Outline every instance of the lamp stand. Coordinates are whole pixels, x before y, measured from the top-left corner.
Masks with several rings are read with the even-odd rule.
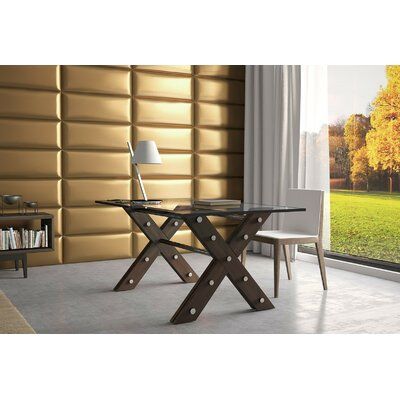
[[[143,197],[145,201],[149,201],[148,200],[144,187],[140,173],[138,166],[136,163],[133,163],[136,173],[136,174],[138,178],[139,184]]]
[[[144,187],[140,173],[138,165],[136,163],[132,162],[133,165],[135,169],[137,177],[138,177],[139,184],[144,200],[146,201],[148,200]],[[132,160],[133,160],[134,156],[134,153],[130,142],[127,142],[128,148],[130,152]]]

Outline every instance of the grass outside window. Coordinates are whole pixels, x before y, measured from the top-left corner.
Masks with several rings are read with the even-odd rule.
[[[400,194],[391,194],[383,192],[363,192],[340,190],[333,190],[330,195],[331,205],[331,251],[333,252],[374,259],[387,261],[400,264]]]

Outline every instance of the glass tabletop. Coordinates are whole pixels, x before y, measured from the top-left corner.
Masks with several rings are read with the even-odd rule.
[[[164,200],[159,204],[145,204],[135,203],[135,200],[127,200],[115,199],[113,200],[99,200],[95,202],[99,204],[129,208],[135,211],[165,216],[173,216],[180,217],[192,215],[228,216],[231,215],[243,215],[251,213],[264,212],[274,213],[289,212],[297,212],[306,211],[305,207],[297,207],[294,205],[278,205],[256,204],[242,202],[240,205],[208,206],[195,204],[194,200],[190,200],[174,199]]]

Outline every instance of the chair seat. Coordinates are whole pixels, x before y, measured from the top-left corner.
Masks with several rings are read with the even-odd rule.
[[[316,241],[318,238],[318,236],[311,236],[306,234],[294,232],[290,232],[281,230],[271,230],[267,231],[261,231],[257,232],[256,236],[282,240],[288,239],[292,240],[293,239],[299,239],[303,240],[310,239],[310,241]]]

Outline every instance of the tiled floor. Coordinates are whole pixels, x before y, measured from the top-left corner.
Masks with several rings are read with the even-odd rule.
[[[323,293],[318,267],[310,263],[298,261],[293,265],[294,278],[291,282],[286,279],[283,263],[280,299],[271,299],[276,309],[259,312],[252,311],[230,282],[226,278],[196,322],[179,325],[170,325],[169,320],[193,285],[183,283],[160,257],[134,291],[113,292],[112,288],[128,267],[132,260],[120,260],[34,268],[30,269],[28,279],[21,279],[22,271],[0,270],[0,287],[38,333],[400,333],[400,283],[375,278],[335,269],[328,268],[329,291]],[[250,272],[270,297],[273,291],[273,272],[271,259],[249,254],[247,264]],[[208,257],[195,254],[184,255],[197,272],[201,273],[209,261]]]

